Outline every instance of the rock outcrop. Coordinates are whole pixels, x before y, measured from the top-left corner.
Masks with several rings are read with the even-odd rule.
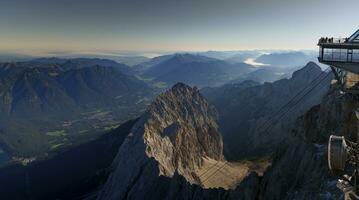
[[[132,131],[120,148],[116,158],[113,163],[114,171],[108,180],[99,196],[99,199],[146,199],[157,190],[165,190],[162,195],[167,195],[169,185],[168,181],[173,181],[177,179],[173,176],[179,176],[185,179],[188,184],[201,184],[195,171],[201,167],[204,158],[211,158],[219,161],[223,160],[223,145],[216,121],[217,113],[207,102],[201,95],[197,89],[178,83],[170,90],[162,94],[151,104],[146,112],[133,127]],[[157,197],[152,199],[162,199],[165,197]]]
[[[285,141],[297,118],[302,115],[313,106],[319,104],[329,89],[332,76],[329,75],[324,79],[328,73],[322,71],[320,67],[311,61],[303,68],[293,73],[291,79],[282,79],[272,83],[256,84],[248,81],[237,84],[230,84],[211,90],[201,90],[210,103],[214,104],[219,113],[219,120],[220,130],[223,135],[226,159],[236,160],[271,153],[284,141]],[[312,89],[322,78],[322,83]],[[300,98],[305,95],[305,98]]]
[[[271,167],[260,177],[255,173],[251,173],[245,178],[233,189],[226,190],[219,188],[206,189],[202,187],[195,170],[201,167],[201,158],[208,157],[222,161],[222,143],[215,121],[215,113],[195,89],[179,84],[159,97],[150,107],[148,111],[132,129],[132,133],[121,147],[114,164],[115,170],[99,195],[98,199],[223,199],[227,200],[238,199],[252,200],[257,199],[262,200],[291,199],[299,200],[312,199],[339,199],[343,198],[342,192],[336,188],[336,177],[330,174],[327,166],[326,145],[330,134],[343,135],[347,138],[354,139],[358,130],[357,120],[353,111],[359,104],[349,96],[341,94],[336,85],[332,85],[329,93],[323,99],[321,104],[313,107],[303,115],[297,119],[291,132],[287,132],[286,139],[276,150]],[[195,131],[199,127],[207,132]],[[187,141],[183,138],[198,139]],[[179,144],[187,148],[179,148]]]
[[[298,200],[311,199],[343,199],[343,195],[340,190],[336,187],[336,177],[331,174],[327,166],[327,142],[331,134],[342,135],[355,141],[357,130],[357,120],[353,111],[358,107],[358,102],[347,95],[342,95],[334,85],[328,95],[326,95],[321,104],[310,109],[307,113],[297,120],[295,127],[288,138],[286,150],[277,152],[276,159],[271,169],[267,171],[261,183],[260,199],[294,199]]]

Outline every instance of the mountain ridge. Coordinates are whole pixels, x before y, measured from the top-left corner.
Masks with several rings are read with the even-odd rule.
[[[68,143],[61,139],[76,140],[72,137],[82,137],[80,141],[86,139],[82,133],[103,132],[104,127],[111,127],[136,116],[143,111],[155,92],[144,82],[132,75],[123,73],[118,67],[95,65],[88,66],[80,65],[69,67],[68,62],[61,64],[10,63],[0,64],[0,109],[1,113],[0,118],[1,130],[0,139],[8,152],[16,155],[27,156],[42,153],[54,147]],[[89,138],[94,137],[89,134]]]
[[[284,140],[285,133],[290,130],[289,124],[294,123],[295,119],[311,107],[320,103],[321,99],[329,89],[332,77],[328,76],[319,87],[315,88],[305,99],[296,105],[295,109],[287,111],[287,117],[285,121],[279,121],[278,124],[271,124],[274,119],[271,119],[276,112],[290,101],[304,88],[307,93],[310,87],[306,86],[314,86],[313,81],[318,81],[317,79],[326,75],[319,66],[312,62],[310,62],[303,68],[293,73],[292,77],[288,79],[283,79],[270,83],[258,84],[252,83],[253,87],[249,87],[245,84],[230,84],[222,86],[216,89],[202,89],[203,93],[210,103],[214,104],[219,113],[219,119],[220,129],[223,134],[226,156],[231,159],[242,159],[246,156],[254,156],[257,154],[267,154],[273,150],[279,144]],[[271,134],[265,134],[262,129],[266,129],[268,127],[272,128]],[[281,110],[280,114],[289,109],[288,105]]]
[[[172,85],[178,82],[183,82],[192,86],[204,87],[205,86],[217,86],[225,83],[238,77],[242,74],[246,73],[253,70],[252,66],[242,63],[231,64],[224,61],[199,55],[185,54],[176,54],[171,57],[149,68],[143,72],[142,76],[144,77],[153,79],[154,81],[163,82],[168,85]]]
[[[137,190],[148,190],[152,187],[147,184],[154,184],[162,179],[161,177],[172,177],[178,174],[184,177],[188,182],[200,184],[198,177],[194,172],[203,165],[203,158],[207,157],[217,160],[223,160],[223,146],[220,134],[217,129],[215,111],[204,99],[196,88],[192,88],[181,83],[178,83],[169,90],[158,96],[150,106],[147,111],[134,126],[129,136],[120,148],[113,165],[115,169],[113,173],[108,180],[100,194],[99,199],[131,198],[138,199],[144,198]]]

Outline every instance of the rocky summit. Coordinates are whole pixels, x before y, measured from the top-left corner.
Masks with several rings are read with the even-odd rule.
[[[98,198],[101,199],[142,199],[155,192],[154,188],[161,189],[166,186],[160,186],[166,178],[181,176],[188,182],[192,184],[201,184],[200,178],[196,172],[204,165],[205,160],[215,160],[220,162],[224,160],[223,155],[223,144],[216,121],[217,114],[214,108],[202,97],[197,88],[192,88],[179,82],[168,91],[158,96],[145,113],[133,127],[131,132],[124,142],[121,146],[113,164],[114,170],[105,185]]]

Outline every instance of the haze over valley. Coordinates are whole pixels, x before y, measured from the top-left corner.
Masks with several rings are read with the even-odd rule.
[[[229,0],[167,1],[108,0],[46,1],[4,0],[0,4],[0,200],[50,200],[54,199],[121,200],[309,200],[347,200],[343,192],[348,191],[337,186],[338,174],[331,173],[328,158],[328,141],[332,134],[345,137],[340,144],[348,143],[345,156],[354,150],[358,129],[358,75],[349,69],[353,63],[342,69],[334,59],[341,59],[339,64],[357,57],[357,50],[342,50],[357,44],[348,44],[359,32],[349,37],[357,29],[355,0],[346,0],[340,3],[332,1]],[[324,58],[331,58],[330,68]],[[339,44],[340,51],[331,48]],[[334,10],[338,12],[335,16],[329,13]]]
[[[138,64],[128,65],[104,58],[68,58],[46,57],[23,61],[5,62],[1,64],[1,125],[1,163],[0,176],[5,180],[14,180],[8,184],[2,183],[5,197],[25,198],[29,195],[33,198],[72,198],[90,194],[92,190],[98,190],[96,196],[102,199],[123,198],[119,191],[128,192],[124,187],[117,184],[118,180],[130,179],[132,175],[142,177],[137,184],[155,177],[157,173],[170,179],[152,179],[160,186],[178,179],[182,185],[186,182],[203,187],[201,195],[207,196],[207,189],[222,188],[239,190],[231,194],[236,198],[242,195],[241,187],[260,187],[256,181],[256,176],[264,176],[265,172],[272,164],[277,147],[282,145],[297,118],[319,102],[328,90],[332,76],[328,77],[322,85],[311,93],[312,97],[295,108],[285,122],[277,124],[269,134],[262,132],[261,126],[270,119],[272,113],[296,95],[296,91],[311,84],[319,76],[326,73],[314,62],[308,62],[313,53],[292,51],[264,53],[260,51],[216,52],[212,51],[197,53],[174,53],[146,59]],[[143,153],[143,147],[127,146],[132,133],[144,138],[148,146]],[[161,170],[152,174],[134,170],[144,164],[137,158],[141,153],[141,158],[151,163],[144,166]],[[246,63],[251,57],[255,61],[264,57],[269,62],[262,65],[253,65]],[[231,179],[222,174],[202,176],[210,171],[225,171],[237,178]],[[47,179],[43,179],[43,170],[49,171],[46,175],[60,181],[56,184],[47,185]],[[23,187],[23,177],[26,170],[34,184]],[[135,199],[142,199],[144,194],[152,193],[153,188],[149,187],[147,192],[136,191]],[[167,199],[171,196],[177,186],[174,188],[162,189]],[[203,138],[203,141],[198,141],[204,149],[196,149],[195,138]],[[118,172],[112,172],[106,169],[113,162]],[[292,66],[284,61],[288,55],[295,62]],[[146,127],[145,132],[133,133],[137,127]],[[53,171],[57,171],[65,163],[61,172],[50,175]],[[137,159],[126,164],[131,156]],[[43,192],[42,187],[47,187],[49,192]],[[93,154],[104,158],[92,158]],[[74,180],[72,184],[67,184],[70,179]],[[165,161],[173,155],[172,161]],[[152,198],[160,198],[154,193]],[[152,114],[155,120],[147,117]],[[73,173],[78,169],[82,173]],[[84,158],[76,159],[76,155]],[[125,173],[116,175],[111,173]]]

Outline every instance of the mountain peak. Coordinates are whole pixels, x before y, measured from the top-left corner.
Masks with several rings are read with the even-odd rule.
[[[183,54],[174,54],[172,58],[169,60],[174,60],[179,61],[183,63],[192,62],[203,62],[214,61],[217,59],[210,58],[205,56],[193,54],[185,53]]]
[[[181,82],[179,82],[175,84],[172,88],[173,89],[184,88],[188,88],[186,89],[190,88],[191,88],[191,87]]]
[[[175,92],[175,91],[180,93],[181,92],[198,92],[198,91],[197,87],[192,87],[181,82],[176,83],[173,87],[172,87],[170,91]]]
[[[195,85],[199,87],[199,88],[207,86],[217,86],[222,85],[241,76],[242,75],[251,71],[251,66],[244,64],[231,64],[224,61],[195,54],[175,54],[170,58],[151,67],[145,71],[142,75],[147,78],[151,78],[152,80],[165,83],[168,85],[172,85],[178,82],[184,82],[192,86]]]
[[[127,192],[127,188],[121,185],[134,185],[133,188],[142,187],[146,187],[151,188],[151,185],[147,186],[146,183],[152,183],[158,180],[159,175],[166,177],[172,177],[177,173],[182,176],[191,183],[201,184],[199,177],[198,170],[204,165],[205,159],[211,159],[217,161],[223,161],[223,144],[221,136],[218,130],[216,111],[200,94],[196,88],[192,88],[182,83],[177,83],[174,87],[156,98],[145,113],[134,126],[131,133],[127,138],[125,142],[120,148],[115,165],[117,166],[113,176],[106,184],[103,192],[101,196],[107,196],[115,199],[124,199]]]
[[[310,77],[316,76],[323,71],[321,69],[316,63],[312,62],[308,62],[305,67],[302,68],[294,72],[293,71],[292,78],[296,79],[297,78],[305,77],[309,76]]]

